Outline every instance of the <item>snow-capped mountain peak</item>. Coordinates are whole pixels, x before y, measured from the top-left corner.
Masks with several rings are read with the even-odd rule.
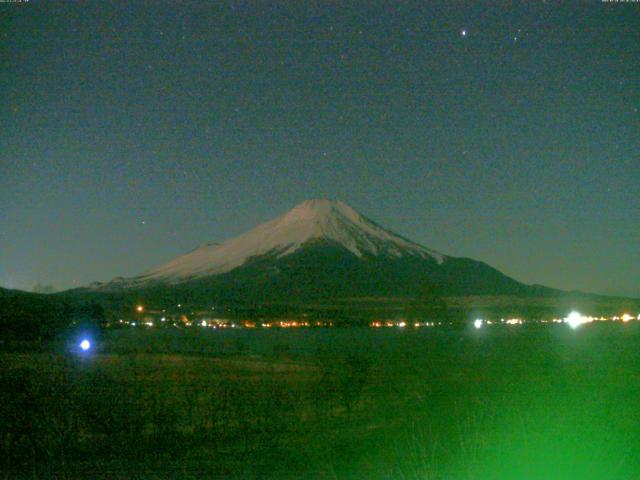
[[[426,259],[430,258],[439,263],[443,261],[444,256],[406,239],[378,225],[360,214],[343,202],[322,199],[304,201],[285,214],[258,226],[244,234],[219,244],[204,245],[132,280],[134,284],[150,281],[160,281],[175,283],[228,272],[242,265],[250,258],[265,255],[272,255],[280,258],[295,252],[311,240],[323,240],[344,248],[358,257],[375,256],[399,257],[406,256],[414,256]]]

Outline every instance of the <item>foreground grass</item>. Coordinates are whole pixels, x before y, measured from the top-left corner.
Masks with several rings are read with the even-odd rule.
[[[9,478],[294,478],[549,479],[627,479],[640,477],[640,358],[637,353],[640,334],[636,325],[595,326],[574,333],[562,326],[539,329],[489,329],[478,332],[443,330],[404,332],[361,329],[300,332],[233,332],[215,336],[202,332],[121,331],[106,336],[103,353],[83,358],[66,354],[3,354],[0,378],[0,428],[2,432],[2,461],[0,470]]]

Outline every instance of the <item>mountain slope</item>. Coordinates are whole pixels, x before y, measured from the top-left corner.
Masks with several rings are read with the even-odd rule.
[[[310,200],[302,203],[287,213],[271,221],[265,223],[238,237],[220,244],[206,245],[173,260],[132,280],[132,284],[144,284],[148,282],[158,281],[168,283],[180,283],[228,272],[243,265],[250,259],[262,256],[282,258],[293,253],[313,241],[323,241],[339,245],[357,257],[377,256],[396,258],[408,256],[433,260],[441,264],[445,256],[423,247],[381,227],[358,213],[344,203],[325,200]]]
[[[165,298],[194,298],[242,302],[377,297],[421,297],[437,295],[529,295],[554,292],[550,289],[528,286],[514,280],[484,263],[470,259],[446,256],[395,234],[363,216],[342,202],[323,200],[309,200],[300,204],[287,213],[261,225],[240,236],[222,243],[205,245],[137,277],[122,279],[106,284],[92,285],[92,289],[105,292],[146,290]]]

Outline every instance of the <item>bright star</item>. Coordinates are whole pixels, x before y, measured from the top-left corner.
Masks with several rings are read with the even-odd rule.
[[[86,351],[90,349],[91,345],[90,341],[86,339],[83,339],[80,344],[80,348],[84,351]]]
[[[467,30],[466,29],[462,29],[461,32],[461,36],[466,37],[467,33]]]

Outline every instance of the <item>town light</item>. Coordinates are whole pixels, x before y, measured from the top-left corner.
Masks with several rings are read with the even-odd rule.
[[[579,312],[573,311],[567,316],[565,320],[573,330],[577,328],[584,323],[585,323],[586,319]]]
[[[481,319],[476,319],[474,322],[474,326],[476,329],[480,329],[481,328],[483,324],[483,320]]]
[[[144,308],[142,305],[138,305],[136,308],[136,311],[139,312],[143,312]]]

